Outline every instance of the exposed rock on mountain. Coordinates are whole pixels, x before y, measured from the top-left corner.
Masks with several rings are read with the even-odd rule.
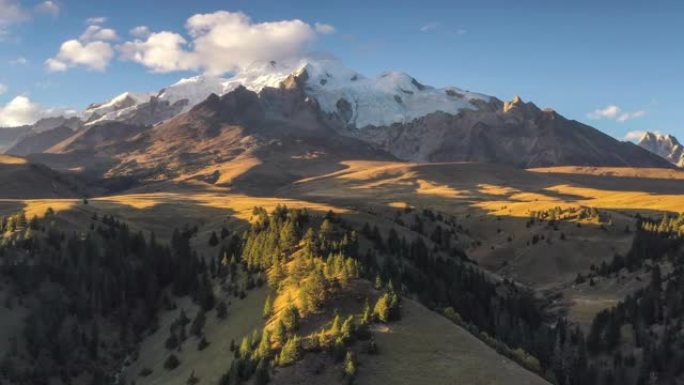
[[[662,157],[677,166],[684,167],[684,146],[682,146],[674,136],[670,135],[647,132],[642,137],[637,144],[647,150]]]
[[[406,124],[394,124],[389,126],[368,128],[364,130],[346,130],[347,134],[358,137],[379,147],[402,159],[420,162],[468,161],[503,163],[519,167],[538,167],[558,165],[622,166],[645,167],[670,167],[667,163],[631,143],[618,141],[594,128],[566,118],[549,109],[541,110],[532,103],[525,103],[517,96],[511,102],[502,102],[494,98],[487,102],[479,102],[477,110],[464,110],[456,114],[436,112]]]

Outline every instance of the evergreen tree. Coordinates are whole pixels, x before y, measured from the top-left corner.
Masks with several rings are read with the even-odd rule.
[[[377,301],[374,307],[373,314],[375,319],[382,322],[388,322],[390,313],[389,295],[384,293]]]
[[[285,342],[286,338],[286,328],[282,320],[278,320],[275,325],[274,327],[273,336],[273,341],[278,344],[282,346]]]
[[[176,368],[180,365],[180,361],[175,354],[170,354],[167,358],[164,363],[164,368],[168,370],[172,370]]]
[[[357,372],[357,365],[356,358],[354,354],[351,350],[348,350],[345,356],[344,365],[344,374],[350,383],[353,382]]]
[[[259,344],[255,353],[256,357],[262,359],[269,357],[271,350],[271,344],[272,344],[270,332],[265,328],[263,329],[262,335],[260,339]]]
[[[220,301],[216,307],[216,314],[218,319],[223,320],[227,317],[227,306],[224,300]]]
[[[271,297],[269,294],[266,298],[263,309],[262,313],[264,318],[269,318],[273,311],[273,306],[272,302]]]
[[[209,246],[214,247],[218,245],[219,244],[219,240],[217,235],[216,232],[212,231],[208,242],[209,244]]]
[[[287,366],[292,364],[300,358],[301,354],[301,342],[299,337],[296,335],[286,341],[286,343],[283,346],[280,353],[278,360],[278,364],[281,366]]]
[[[284,326],[287,331],[294,331],[298,330],[299,326],[299,321],[300,317],[299,313],[297,309],[294,305],[289,305],[282,311],[281,320]]]

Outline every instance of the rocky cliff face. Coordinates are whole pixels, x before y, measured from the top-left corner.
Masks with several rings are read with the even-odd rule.
[[[658,155],[679,167],[684,167],[684,146],[682,146],[674,136],[659,134],[651,132],[646,132],[638,142],[639,146],[653,153]]]
[[[517,97],[508,103],[494,98],[488,102],[479,102],[477,110],[465,110],[455,114],[435,112],[406,124],[396,124],[359,130],[344,130],[347,134],[371,143],[402,159],[419,162],[466,161],[500,163],[523,168],[566,165],[657,167],[670,167],[663,160],[630,143],[621,142],[589,126],[565,118],[550,109],[543,110],[531,103],[526,103]]]

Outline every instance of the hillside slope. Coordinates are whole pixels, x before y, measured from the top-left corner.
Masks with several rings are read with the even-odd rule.
[[[24,156],[36,153],[40,153],[44,152],[53,146],[74,134],[74,131],[70,128],[66,126],[60,126],[39,133],[35,133],[20,140],[6,151],[4,153],[13,155]]]
[[[61,174],[41,164],[33,163],[23,158],[7,155],[0,155],[0,184],[3,186],[0,189],[0,198],[19,198],[23,199],[40,198],[63,198],[70,197],[77,198],[84,195],[86,191],[85,187],[72,177]]]

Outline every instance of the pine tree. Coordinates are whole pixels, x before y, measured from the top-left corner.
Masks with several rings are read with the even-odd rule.
[[[191,325],[190,329],[190,333],[193,335],[198,337],[202,335],[202,330],[206,321],[206,316],[204,310],[200,308],[200,309],[197,314]]]
[[[282,250],[290,250],[296,246],[298,241],[297,232],[295,224],[293,220],[287,220],[282,227],[279,234],[280,248]]]
[[[299,317],[300,319],[299,313],[297,309],[294,305],[290,305],[282,311],[281,320],[285,327],[287,331],[296,331],[299,327]]]
[[[265,360],[260,359],[255,371],[254,376],[254,385],[266,385],[270,381],[270,377],[269,373],[268,366]]]
[[[216,314],[218,319],[223,320],[227,317],[227,306],[224,300],[220,301],[216,307]]]
[[[239,356],[243,358],[248,356],[251,349],[251,342],[249,337],[247,336],[246,336],[242,338],[238,352],[239,352]]]
[[[269,294],[266,298],[264,305],[262,313],[264,318],[269,318],[272,313],[273,309],[273,305]]]
[[[356,358],[354,354],[351,350],[348,350],[345,356],[344,365],[344,375],[348,378],[351,383],[355,377],[357,372],[357,365]]]
[[[333,233],[333,225],[332,223],[329,219],[325,218],[320,227],[319,232],[320,236],[327,240],[329,240]]]
[[[350,315],[343,323],[341,327],[340,332],[341,336],[346,340],[348,340],[352,338],[354,331],[355,326],[354,323],[354,319],[353,315]]]
[[[167,358],[164,363],[164,368],[168,370],[172,370],[176,368],[180,365],[180,361],[179,360],[175,355],[176,354],[170,354]]]
[[[388,322],[390,313],[389,295],[386,293],[379,298],[376,303],[374,307],[373,314],[376,320],[383,322]]]
[[[341,322],[339,313],[336,313],[331,326],[330,331],[331,338],[335,339],[340,334],[341,326]]]
[[[367,298],[366,301],[362,314],[361,319],[361,324],[364,325],[369,325],[372,320],[373,314],[369,303]]]
[[[273,341],[278,344],[282,346],[285,342],[286,338],[286,329],[284,323],[280,320],[278,320],[275,325],[274,327],[273,336]]]
[[[300,358],[301,354],[301,342],[299,337],[296,335],[291,338],[284,344],[279,356],[278,363],[281,366],[287,366],[292,364]]]
[[[212,231],[209,240],[209,246],[214,247],[218,245],[219,244],[219,240],[217,235],[216,232]]]
[[[265,328],[264,328],[259,344],[255,353],[256,357],[261,359],[266,358],[270,355],[271,349],[271,336],[269,331]]]

